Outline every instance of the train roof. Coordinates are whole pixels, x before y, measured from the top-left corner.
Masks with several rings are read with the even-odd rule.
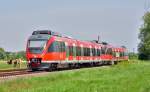
[[[97,46],[111,48],[115,51],[120,51],[126,49],[125,47],[121,46],[122,47],[118,46],[111,45],[106,42],[99,43],[97,40],[92,41],[88,41],[75,39],[71,37],[67,36],[64,36],[57,32],[54,32],[50,30],[37,30],[33,32],[32,35],[33,36],[30,36],[29,40],[39,39],[43,39],[48,40],[51,36],[60,37],[60,39],[64,38],[68,40],[73,40],[71,41],[75,40],[81,43],[83,43],[89,45],[93,44]]]
[[[39,40],[37,39],[42,40],[48,40],[50,37],[50,35],[40,34],[36,35],[33,35],[29,37],[29,40]]]
[[[41,34],[50,35],[62,37],[62,35],[60,33],[51,31],[52,30],[39,30],[35,31],[31,34],[33,35],[37,35]]]

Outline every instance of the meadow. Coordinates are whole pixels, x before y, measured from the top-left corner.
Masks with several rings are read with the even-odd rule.
[[[79,70],[63,71],[57,72],[53,72],[43,77],[36,77],[22,78],[14,80],[3,82],[0,85],[0,92],[150,92],[150,62],[146,61],[132,61],[128,62],[122,62],[117,65],[101,67],[89,68],[84,68]]]
[[[0,70],[13,69],[18,69],[19,67],[17,65],[15,68],[13,64],[10,65],[6,63],[8,62],[4,61],[0,61]],[[21,64],[21,67],[19,68],[26,68],[27,66],[25,61],[24,60]]]

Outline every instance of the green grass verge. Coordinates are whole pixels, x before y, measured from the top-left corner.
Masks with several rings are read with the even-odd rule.
[[[5,82],[0,84],[0,92],[150,92],[150,62],[141,62],[133,61],[135,62],[127,63],[121,63],[118,65],[111,66],[109,67],[102,67],[82,69],[80,70],[66,71],[50,73],[50,74],[43,77],[36,77],[25,79],[24,78],[10,81]]]
[[[7,62],[3,61],[0,61],[0,70],[11,69],[16,69],[20,67],[16,66],[18,67],[14,67],[13,65],[8,65]],[[26,66],[26,62],[22,62],[21,64],[21,68],[26,68],[27,64]]]

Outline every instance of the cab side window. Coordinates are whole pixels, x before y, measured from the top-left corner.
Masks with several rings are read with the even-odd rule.
[[[48,51],[49,52],[65,52],[65,43],[63,42],[56,41],[54,42],[49,46]]]

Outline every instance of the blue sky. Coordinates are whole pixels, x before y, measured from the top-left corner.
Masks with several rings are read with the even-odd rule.
[[[137,36],[138,38],[139,27],[141,26],[142,22],[142,17],[144,13],[144,8],[145,0],[0,0],[0,46],[4,48],[8,51],[14,51],[25,50],[27,38],[31,35],[32,31],[39,29],[48,29],[62,33],[73,37],[78,39],[85,40],[90,40],[97,39],[97,36],[100,35],[102,41],[106,41],[117,46],[124,45],[131,51],[132,51],[134,47],[136,50],[138,42]]]

